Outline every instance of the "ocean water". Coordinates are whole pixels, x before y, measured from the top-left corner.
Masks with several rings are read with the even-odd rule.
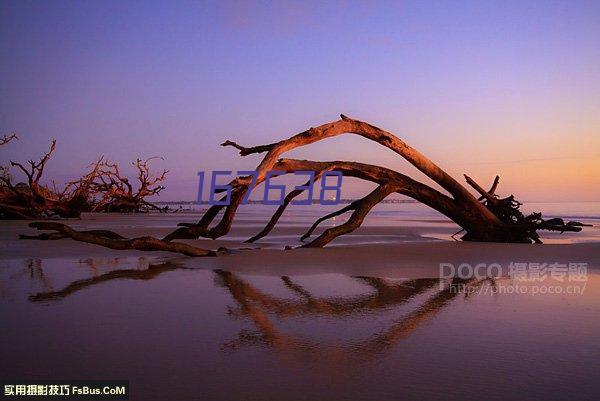
[[[376,205],[366,217],[363,226],[368,227],[393,227],[432,226],[431,233],[426,234],[424,238],[433,238],[445,240],[452,240],[451,235],[461,229],[445,216],[421,203],[410,203],[386,203]],[[547,243],[559,243],[592,242],[600,241],[600,202],[525,202],[520,208],[525,215],[534,212],[541,212],[544,219],[559,217],[566,221],[577,221],[591,226],[586,227],[579,233],[560,233],[539,231],[541,238]],[[316,219],[341,208],[346,205],[326,206],[316,204],[305,206],[289,206],[278,222],[277,227],[309,227]],[[256,228],[257,232],[263,227],[275,211],[277,206],[257,204],[240,205],[236,217],[234,225]],[[193,222],[198,220],[198,214],[207,209],[208,205],[181,205],[183,215],[187,215],[186,221]],[[345,222],[351,212],[321,223],[321,227],[330,227]],[[276,239],[280,238],[275,230],[270,238]],[[341,238],[332,244],[344,243]],[[390,241],[398,241],[399,238],[390,237]],[[414,237],[408,237],[406,241],[413,241]],[[177,221],[177,213],[173,218]],[[368,242],[368,238],[364,237],[364,241]]]
[[[541,212],[545,218],[559,217],[566,220],[573,219],[589,222],[600,221],[600,201],[591,201],[587,202],[524,202],[520,209],[526,214],[533,212]],[[408,218],[436,220],[446,220],[447,218],[438,212],[420,203],[413,202],[405,203],[386,203],[376,205],[370,213],[366,221],[368,223],[374,223],[373,218],[390,216],[404,219]],[[345,204],[334,206],[315,205],[290,205],[284,217],[298,220],[319,217],[345,206]],[[240,205],[239,210],[242,215],[262,217],[271,214],[276,210],[277,206],[257,204]],[[200,212],[207,209],[208,205],[176,204],[169,207],[176,209],[180,206],[183,210]],[[382,223],[380,220],[375,222]]]

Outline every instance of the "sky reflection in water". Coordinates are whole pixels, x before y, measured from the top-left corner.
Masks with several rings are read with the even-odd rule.
[[[190,269],[179,263],[141,258],[123,258],[71,260],[57,259],[3,260],[0,272],[0,309],[3,319],[1,376],[37,378],[125,378],[131,381],[133,399],[189,398],[197,395],[207,399],[328,399],[443,398],[476,398],[520,399],[524,393],[538,397],[593,399],[599,386],[590,379],[597,374],[600,349],[596,340],[600,330],[600,278],[591,273],[583,295],[554,295],[476,294],[469,296],[451,290],[451,284],[433,277],[405,280],[325,274],[280,277],[241,274],[234,271]],[[461,283],[479,289],[499,284],[495,280],[470,280]]]

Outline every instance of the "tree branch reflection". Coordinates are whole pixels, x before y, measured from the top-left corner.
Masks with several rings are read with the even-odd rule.
[[[187,269],[182,265],[171,262],[156,264],[150,264],[147,269],[128,269],[114,270],[100,275],[85,279],[74,281],[61,290],[55,291],[43,292],[30,296],[29,300],[33,302],[53,300],[57,300],[62,299],[86,288],[110,281],[127,279],[134,280],[150,280],[165,272],[181,269]]]
[[[318,298],[314,296],[304,287],[295,283],[287,276],[281,277],[284,285],[303,299],[299,301],[275,298],[264,293],[233,273],[221,270],[216,270],[221,285],[228,290],[240,308],[239,314],[250,318],[258,330],[258,334],[243,330],[236,339],[225,344],[226,348],[235,348],[241,344],[265,344],[289,355],[305,356],[312,354],[318,359],[347,360],[350,356],[371,357],[389,350],[441,311],[449,302],[460,294],[459,286],[478,287],[491,280],[460,279],[456,278],[428,298],[415,309],[402,318],[394,322],[388,329],[382,330],[367,339],[330,344],[301,337],[282,333],[269,317],[270,313],[282,318],[303,315],[317,315],[340,316],[344,315],[372,313],[379,309],[394,307],[406,303],[419,295],[430,291],[440,283],[439,279],[415,279],[400,283],[390,283],[383,279],[371,277],[353,277],[358,280],[374,288],[373,293],[343,298],[335,297]]]
[[[455,279],[440,286],[440,278],[414,279],[402,282],[392,282],[381,278],[361,276],[351,278],[372,288],[370,292],[349,296],[316,296],[308,289],[287,276],[280,277],[283,284],[296,298],[279,298],[260,289],[235,273],[223,270],[215,270],[215,283],[227,290],[237,305],[237,309],[230,309],[230,314],[250,319],[256,330],[242,330],[236,339],[225,343],[224,349],[234,349],[243,344],[265,345],[293,357],[311,357],[333,361],[347,361],[350,357],[371,358],[390,350],[434,317],[459,295],[472,293],[474,291],[458,291],[460,285],[471,290],[487,283],[496,284],[490,279]],[[344,340],[328,343],[317,335],[312,338],[295,333],[287,333],[279,328],[281,319],[323,316],[337,318],[351,317],[360,319],[369,318],[376,312],[397,313],[399,306],[415,300],[418,296],[422,296],[412,308],[401,317],[391,322],[388,326],[365,338],[354,340]],[[59,300],[87,288],[114,280],[151,280],[168,271],[188,268],[178,263],[167,262],[158,264],[151,264],[145,269],[127,269],[115,270],[93,277],[75,281],[60,290],[43,292],[29,297],[32,302]],[[349,333],[341,332],[342,336],[347,337]],[[313,319],[306,324],[315,324]]]

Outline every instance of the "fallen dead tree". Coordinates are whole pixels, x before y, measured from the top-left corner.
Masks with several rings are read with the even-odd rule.
[[[56,141],[52,140],[49,150],[37,161],[29,160],[27,164],[11,161],[10,166],[19,169],[27,178],[27,182],[13,184],[9,166],[3,167],[0,176],[0,217],[11,219],[27,219],[58,216],[64,218],[80,216],[81,211],[91,210],[91,200],[89,192],[90,182],[84,179],[69,183],[62,190],[58,190],[54,182],[52,188],[40,183],[46,164],[51,157],[56,147]],[[4,145],[17,138],[15,134],[0,139],[0,145]]]
[[[499,176],[495,179],[491,189],[487,191],[469,177],[465,175],[466,182],[477,192],[477,196],[421,153],[391,133],[370,124],[343,116],[339,120],[312,128],[276,143],[251,147],[246,147],[229,140],[221,145],[237,148],[241,156],[266,153],[257,168],[256,186],[264,181],[268,171],[275,170],[285,174],[297,171],[314,171],[316,181],[327,171],[340,171],[345,176],[353,177],[375,183],[377,187],[370,193],[335,212],[322,217],[311,226],[301,240],[308,239],[321,222],[344,213],[352,212],[346,223],[325,230],[312,241],[305,243],[302,247],[322,247],[337,237],[351,232],[360,226],[372,208],[391,194],[396,193],[407,196],[440,212],[462,228],[462,241],[510,242],[515,243],[540,243],[539,230],[580,232],[583,224],[576,222],[565,223],[562,219],[544,220],[538,212],[526,216],[518,209],[521,205],[512,195],[506,198],[499,198],[495,193],[499,183]],[[443,192],[393,170],[373,165],[347,161],[334,161],[324,162],[280,158],[283,154],[293,149],[344,134],[355,134],[375,142],[393,151],[408,162],[442,188]],[[226,205],[212,205],[197,223],[180,223],[179,227],[162,239],[166,244],[177,239],[218,238],[227,234],[231,228],[236,212],[248,190],[252,180],[252,176],[242,176],[232,180],[230,202]],[[247,241],[253,242],[267,235],[275,226],[291,200],[301,194],[302,190],[296,189],[285,196],[284,204],[280,206],[262,231]],[[224,208],[222,216],[218,222],[212,223]],[[164,247],[162,243],[153,250]],[[150,249],[155,245],[147,244]]]
[[[266,145],[245,147],[228,140],[221,146],[231,146],[239,150],[241,156],[262,153],[267,153],[257,168],[257,185],[264,181],[268,170],[277,170],[287,173],[300,170],[314,170],[317,180],[324,171],[337,170],[348,176],[370,181],[379,185],[371,193],[335,212],[319,219],[302,239],[308,238],[321,221],[352,211],[351,215],[346,223],[326,230],[316,238],[302,246],[307,247],[322,247],[339,236],[351,232],[361,225],[365,217],[374,206],[393,193],[402,194],[421,202],[443,214],[460,226],[464,232],[462,239],[466,241],[514,242],[521,243],[541,242],[537,230],[579,232],[583,224],[576,222],[566,223],[560,219],[543,220],[538,212],[525,217],[519,210],[520,203],[516,202],[512,195],[507,198],[499,198],[495,193],[499,180],[498,176],[489,192],[482,189],[474,180],[465,176],[468,184],[476,190],[481,197],[477,198],[465,187],[421,153],[394,135],[368,123],[342,116],[340,120],[309,129],[282,141]],[[354,134],[373,141],[395,152],[441,187],[447,194],[395,171],[382,167],[354,162],[342,161],[322,162],[279,158],[287,151],[341,134]],[[239,177],[231,182],[232,190],[229,206],[214,205],[210,208],[196,224],[182,223],[180,228],[168,235],[165,240],[181,238],[218,238],[228,233],[238,208],[251,183],[251,177]],[[296,190],[289,193],[284,202],[263,230],[248,241],[254,241],[268,234],[292,199],[303,191]],[[224,212],[220,222],[210,226],[223,207]]]
[[[91,165],[90,171],[82,177],[65,185],[60,191],[55,184],[50,187],[41,183],[45,167],[56,149],[56,141],[52,140],[49,150],[38,160],[29,160],[27,164],[11,161],[9,166],[0,166],[0,219],[30,219],[54,217],[67,218],[79,217],[82,212],[145,212],[151,210],[166,211],[167,207],[161,208],[148,201],[147,198],[158,194],[165,188],[162,184],[168,171],[164,170],[159,174],[153,174],[150,170],[150,162],[153,158],[143,160],[138,158],[134,163],[138,184],[136,190],[126,176],[121,175],[118,166],[101,158]],[[26,176],[27,181],[14,184],[10,168],[15,168]],[[0,146],[5,145],[18,138],[15,134],[0,137]]]
[[[161,212],[167,211],[168,207],[161,208],[146,200],[146,198],[157,195],[165,188],[162,184],[169,170],[163,170],[160,174],[154,175],[150,170],[150,162],[158,157],[154,157],[145,160],[139,159],[132,163],[136,170],[137,186],[136,190],[129,179],[121,174],[118,165],[107,161],[102,158],[95,163],[90,173],[93,177],[90,187],[92,194],[97,197],[92,210],[100,212],[146,212],[152,209]]]

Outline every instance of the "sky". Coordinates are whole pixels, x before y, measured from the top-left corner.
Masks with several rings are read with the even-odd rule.
[[[600,201],[600,1],[414,1],[266,2],[42,1],[0,1],[0,135],[16,131],[20,140],[0,149],[0,161],[36,159],[46,150],[52,138],[57,140],[57,151],[45,170],[46,179],[61,182],[82,174],[90,163],[102,154],[124,166],[139,157],[161,156],[165,160],[155,160],[154,168],[170,170],[162,200],[195,200],[198,171],[252,169],[260,162],[261,156],[241,158],[234,149],[217,146],[227,138],[248,146],[278,141],[313,126],[338,119],[341,112],[394,133],[460,180],[465,172],[487,188],[496,174],[501,176],[499,195],[515,194],[518,199],[544,201]],[[377,144],[351,135],[345,135],[290,152],[287,156],[317,160],[353,160],[390,167],[430,183],[402,158]],[[358,197],[371,186],[348,180],[343,186],[342,197]]]

